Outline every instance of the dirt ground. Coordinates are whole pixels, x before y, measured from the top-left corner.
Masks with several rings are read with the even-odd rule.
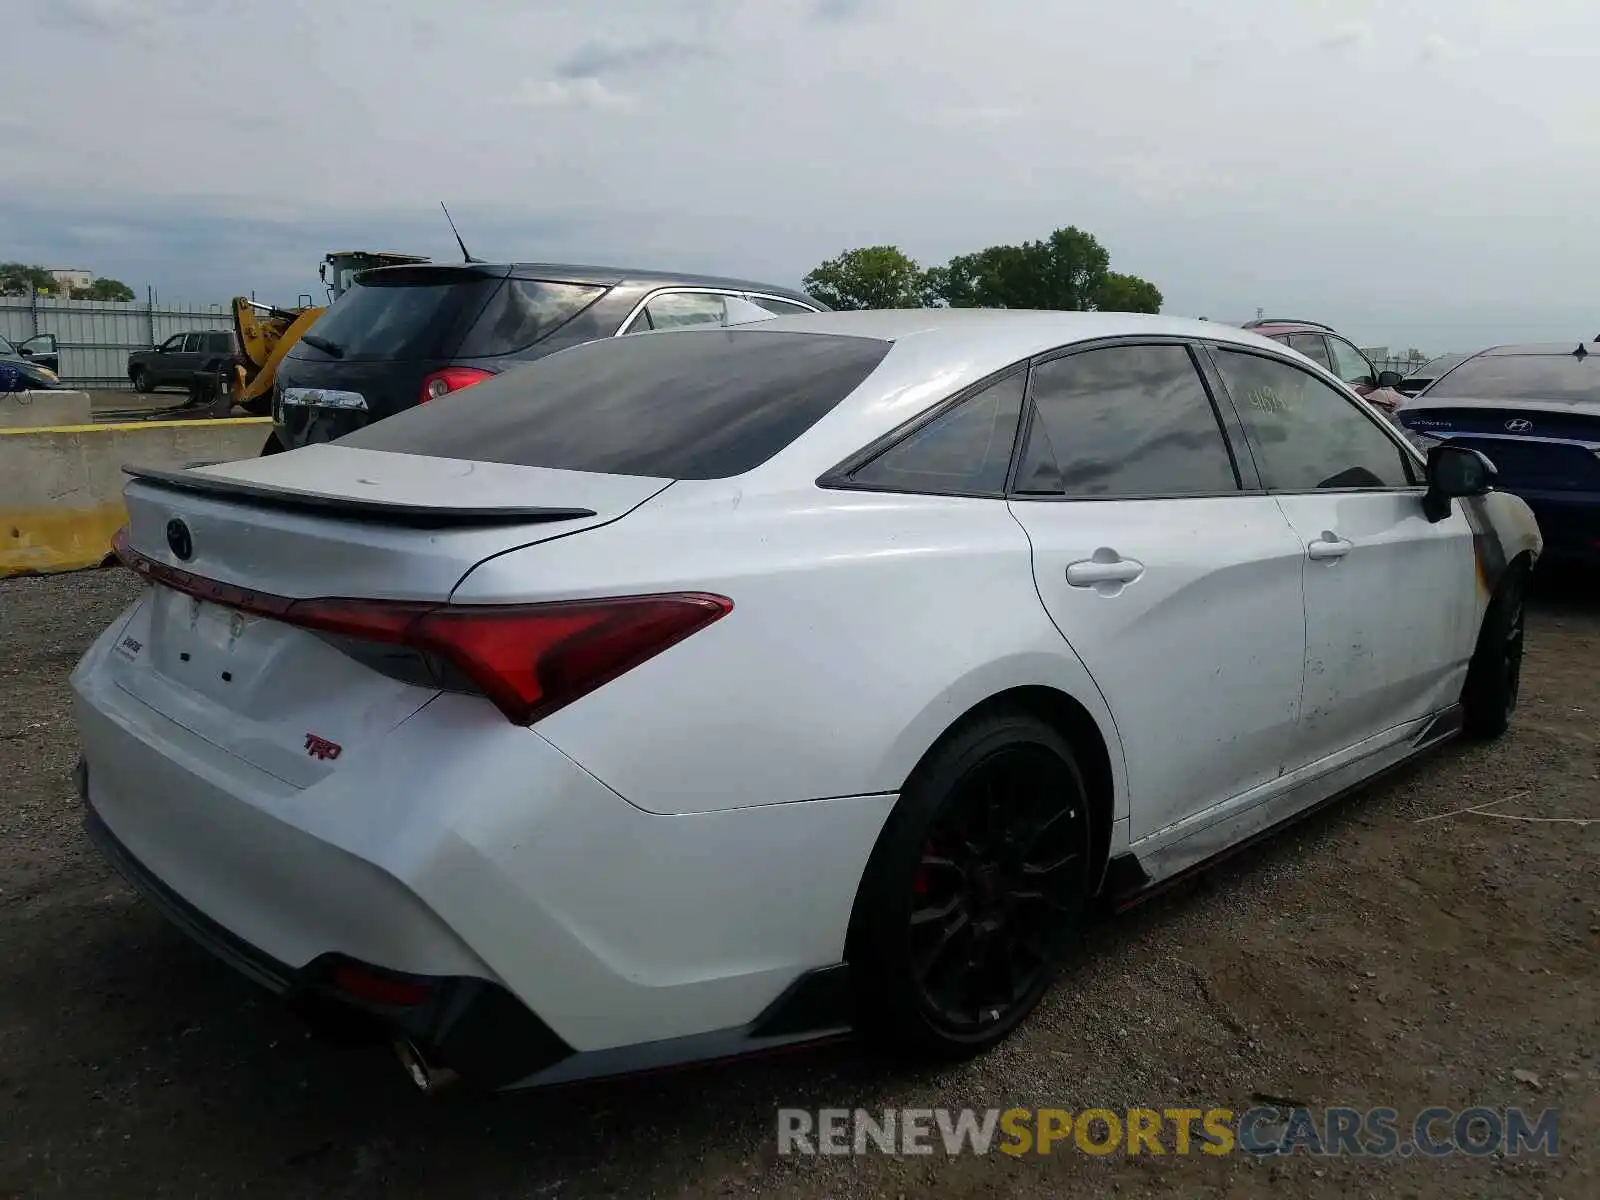
[[[1522,707],[1512,734],[1493,746],[1456,745],[1185,887],[1094,930],[1085,958],[1016,1037],[988,1057],[935,1072],[886,1065],[855,1045],[665,1076],[498,1097],[415,1093],[386,1049],[338,1050],[312,1040],[270,1000],[184,939],[110,873],[85,840],[69,774],[76,752],[64,680],[86,643],[134,593],[127,575],[105,571],[0,584],[0,1195],[361,1197],[1090,1196],[1538,1197],[1589,1200],[1600,1195],[1600,598],[1593,579],[1546,587],[1531,621]],[[1046,1157],[779,1157],[777,1107],[1251,1107],[1262,1094],[1318,1105],[1388,1106],[1410,1115],[1430,1105],[1561,1108],[1558,1156],[1422,1159],[1088,1156],[1069,1147]],[[1497,814],[1427,818],[1493,802]]]

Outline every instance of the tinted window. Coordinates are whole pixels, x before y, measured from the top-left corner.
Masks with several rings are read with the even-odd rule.
[[[3,336],[0,336],[0,354],[17,354],[16,347]]]
[[[1306,491],[1330,488],[1403,487],[1411,483],[1411,471],[1399,446],[1342,393],[1301,368],[1280,361],[1233,351],[1219,350],[1215,358],[1252,442],[1264,486],[1283,491]]]
[[[1293,349],[1303,354],[1328,370],[1333,371],[1333,365],[1329,355],[1325,339],[1320,334],[1294,334],[1287,337],[1287,344]]]
[[[850,475],[850,481],[906,491],[998,495],[1003,493],[1026,382],[1026,372],[1020,370],[956,405]]]
[[[1180,346],[1110,347],[1055,359],[1033,368],[1031,394],[1035,414],[1016,488],[1021,493],[1109,496],[1209,494],[1237,490],[1238,481],[1212,404],[1187,350]]]
[[[202,350],[203,335],[198,333],[193,333],[186,335],[182,347],[185,352],[198,352]]]
[[[1376,380],[1370,363],[1354,346],[1337,337],[1331,337],[1327,339],[1332,349],[1334,360],[1333,372],[1344,382],[1352,384],[1375,384]]]
[[[233,348],[233,335],[227,332],[211,333],[207,338],[207,351],[221,353],[231,353]]]
[[[652,328],[665,329],[704,324],[721,325],[725,322],[723,298],[719,295],[699,293],[671,293],[654,298],[648,303],[645,310]]]
[[[349,446],[458,459],[665,478],[720,478],[748,472],[791,443],[858,386],[879,364],[892,343],[865,338],[761,332],[752,329],[691,331],[667,336],[610,338],[570,348],[371,425],[339,440]]]
[[[1461,363],[1439,380],[1429,394],[1466,399],[1523,399],[1600,401],[1600,350],[1580,359],[1573,354],[1550,355],[1502,355],[1480,356]]]
[[[567,283],[511,279],[495,292],[456,352],[463,357],[495,356],[522,350],[536,343],[575,316],[605,292],[604,287]]]
[[[177,352],[182,351],[186,335],[182,334],[178,334],[172,336],[163,343],[160,348],[166,352]]]
[[[802,315],[816,311],[799,303],[762,296],[750,296],[751,301],[773,313],[780,315]]]
[[[369,277],[347,290],[311,328],[314,335],[339,347],[345,360],[396,359],[421,359],[438,357],[465,312],[478,313],[504,281],[461,270],[427,272],[389,269],[375,281]],[[303,344],[297,344],[292,354],[304,356]]]

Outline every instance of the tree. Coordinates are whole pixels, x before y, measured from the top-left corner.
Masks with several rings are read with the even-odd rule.
[[[0,295],[13,296],[26,296],[36,292],[53,293],[57,287],[54,277],[42,267],[15,262],[0,263]]]
[[[1093,235],[1071,226],[1054,231],[1045,241],[1025,242],[1019,246],[999,245],[953,258],[947,266],[928,272],[929,289],[951,307],[1090,310],[1097,291],[1108,272],[1109,254]]]
[[[916,308],[926,306],[924,273],[917,263],[893,245],[879,245],[843,251],[838,257],[819,264],[804,278],[804,288],[812,297],[837,310]]]
[[[1160,312],[1163,301],[1162,293],[1154,284],[1135,276],[1108,271],[1096,289],[1093,299],[1093,307],[1099,311],[1106,311],[1155,314]]]
[[[95,279],[87,288],[73,288],[70,295],[75,299],[124,302],[135,300],[135,294],[129,286],[118,280],[106,278]]]

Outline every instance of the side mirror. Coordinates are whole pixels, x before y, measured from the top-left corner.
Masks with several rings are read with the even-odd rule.
[[[1398,372],[1391,370],[1384,370],[1377,376],[1377,388],[1398,389],[1404,377]]]
[[[1436,523],[1450,516],[1453,498],[1485,495],[1492,489],[1497,479],[1497,471],[1493,463],[1481,452],[1447,443],[1433,445],[1428,452],[1426,473],[1427,491],[1424,497],[1424,512],[1430,522]]]

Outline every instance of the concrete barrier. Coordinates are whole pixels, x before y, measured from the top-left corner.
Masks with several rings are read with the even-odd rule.
[[[91,398],[87,392],[62,390],[40,390],[15,393],[0,393],[0,428],[77,426],[90,423],[92,417]]]
[[[0,428],[0,576],[67,571],[100,565],[110,553],[111,537],[127,520],[122,498],[127,479],[121,469],[124,463],[174,467],[202,461],[231,461],[258,456],[272,423],[269,418],[90,424],[36,428]]]

